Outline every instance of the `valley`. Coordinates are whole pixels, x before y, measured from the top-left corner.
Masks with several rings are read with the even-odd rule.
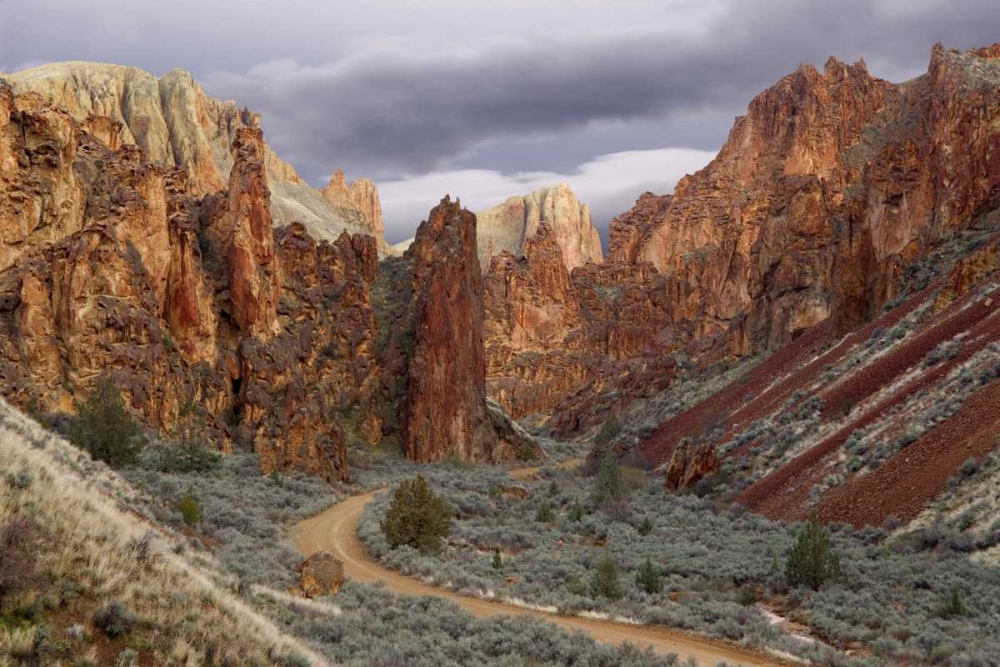
[[[535,188],[472,212],[456,192],[436,194],[409,242],[389,243],[378,186],[369,177],[348,181],[339,167],[316,189],[268,142],[260,114],[211,96],[183,69],[158,76],[134,67],[72,61],[0,75],[0,667],[19,665],[533,666],[701,666],[974,667],[1000,664],[1000,69],[1000,45],[955,50],[936,44],[922,73],[899,84],[875,76],[864,61],[801,65],[752,98],[713,160],[661,194],[635,192],[635,206],[610,220],[605,248],[593,210],[565,183]]]

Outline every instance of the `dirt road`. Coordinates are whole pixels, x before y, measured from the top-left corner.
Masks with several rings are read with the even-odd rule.
[[[689,656],[694,656],[702,667],[713,667],[720,662],[736,665],[769,667],[785,664],[780,661],[742,650],[692,634],[653,626],[640,626],[552,614],[497,602],[459,595],[443,589],[429,586],[383,567],[369,558],[357,534],[357,525],[364,508],[375,496],[374,492],[350,498],[309,519],[303,521],[292,528],[291,535],[299,552],[306,557],[320,550],[329,551],[344,562],[346,577],[363,582],[383,582],[388,589],[400,594],[441,597],[451,600],[475,616],[485,618],[500,615],[528,615],[549,621],[568,630],[581,630],[599,641],[616,645],[628,640],[644,648],[650,645],[658,654],[676,653],[683,661]],[[513,476],[523,479],[533,476],[532,471],[513,471]]]

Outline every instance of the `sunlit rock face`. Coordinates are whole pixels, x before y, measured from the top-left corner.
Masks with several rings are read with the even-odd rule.
[[[51,105],[60,106],[103,143],[113,149],[126,144],[140,147],[149,161],[164,168],[177,167],[186,172],[191,194],[214,194],[226,188],[233,163],[230,147],[241,128],[259,128],[260,116],[231,102],[216,100],[207,95],[189,73],[177,68],[160,78],[134,67],[82,62],[53,63],[6,76],[17,93],[35,92]],[[272,218],[277,227],[298,220],[318,239],[333,241],[344,231],[374,235],[383,253],[388,247],[384,242],[377,191],[369,180],[356,181],[352,197],[333,203],[308,184],[264,142],[263,155],[267,168]]]
[[[524,257],[527,243],[534,238],[543,224],[548,227],[561,251],[566,268],[570,270],[590,262],[600,262],[603,256],[600,238],[592,223],[589,207],[579,201],[567,185],[561,184],[550,188],[543,188],[526,195],[510,197],[503,204],[477,213],[478,227],[478,255],[484,272],[488,270],[492,259],[505,251],[517,258]]]
[[[147,161],[145,150],[125,139],[121,120],[89,114],[84,123],[35,92],[19,94],[0,82],[0,332],[0,376],[5,396],[22,406],[69,412],[101,376],[109,375],[142,421],[171,438],[194,428],[223,451],[237,445],[256,448],[264,471],[301,469],[331,480],[348,478],[342,426],[349,415],[366,423],[365,432],[376,438],[380,371],[373,345],[376,327],[368,289],[377,269],[378,249],[373,236],[343,233],[333,243],[316,240],[301,223],[274,228],[267,168],[268,153],[259,129],[244,125],[233,131],[228,179],[222,189],[207,196],[188,170]]]

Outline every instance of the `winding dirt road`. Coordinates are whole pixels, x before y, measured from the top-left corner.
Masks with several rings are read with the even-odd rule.
[[[497,602],[460,595],[440,588],[429,586],[381,566],[368,556],[357,534],[357,526],[364,508],[373,498],[376,491],[350,498],[294,526],[289,532],[299,552],[305,557],[325,549],[343,561],[346,576],[358,581],[370,583],[382,581],[388,589],[401,594],[420,596],[433,596],[451,600],[476,617],[485,618],[501,615],[526,615],[549,621],[568,630],[581,630],[600,642],[617,645],[627,640],[644,648],[648,646],[660,654],[675,653],[683,660],[692,655],[704,667],[713,667],[720,662],[757,667],[773,667],[787,663],[692,634],[654,626],[640,626],[553,614]],[[511,475],[522,480],[538,474],[535,469],[513,470]]]

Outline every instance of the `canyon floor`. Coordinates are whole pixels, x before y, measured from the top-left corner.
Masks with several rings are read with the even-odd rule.
[[[582,631],[599,641],[614,645],[630,641],[644,649],[648,647],[661,654],[673,653],[683,657],[694,657],[700,664],[713,665],[720,663],[755,666],[774,666],[786,663],[689,633],[674,631],[661,627],[645,626],[554,614],[534,609],[461,595],[428,585],[383,567],[368,556],[357,534],[357,527],[365,506],[374,499],[377,491],[352,497],[331,507],[318,515],[300,522],[291,529],[290,534],[299,552],[306,558],[320,551],[329,551],[344,562],[345,576],[364,583],[380,582],[395,593],[416,596],[433,596],[451,600],[478,618],[525,615],[550,621],[565,629]],[[516,479],[529,478],[538,472],[540,468],[524,468],[511,471],[510,475]],[[562,463],[563,468],[580,464],[579,458]]]

